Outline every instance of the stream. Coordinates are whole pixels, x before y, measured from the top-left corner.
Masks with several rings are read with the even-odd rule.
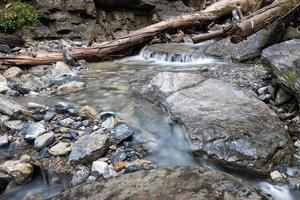
[[[87,83],[87,88],[80,92],[60,97],[36,97],[18,99],[21,101],[30,101],[43,104],[61,101],[68,101],[73,103],[78,106],[90,105],[95,107],[101,111],[109,111],[116,112],[121,120],[142,131],[138,134],[133,138],[138,142],[144,140],[150,153],[145,157],[160,166],[188,166],[200,164],[209,169],[214,170],[225,170],[204,159],[196,160],[190,152],[189,145],[184,129],[174,122],[162,108],[149,102],[135,96],[131,89],[132,85],[142,78],[147,80],[147,76],[160,71],[198,71],[205,70],[208,65],[217,65],[225,62],[211,58],[197,59],[186,57],[182,60],[173,55],[159,54],[151,52],[146,52],[150,59],[146,59],[141,55],[135,56],[112,62],[105,62],[89,64],[88,69],[81,74],[79,79]],[[48,199],[60,192],[63,188],[68,187],[69,178],[64,176],[41,171],[40,173],[36,174],[32,182],[9,190],[0,196],[0,199],[20,199],[25,197],[28,199],[39,199],[34,196],[37,192],[43,195],[43,199]],[[248,176],[238,175],[272,196],[277,200],[297,200],[297,194],[290,191],[287,186],[274,185],[266,179],[250,178]],[[199,50],[205,47],[203,46],[198,46]],[[169,62],[174,60],[178,62]]]

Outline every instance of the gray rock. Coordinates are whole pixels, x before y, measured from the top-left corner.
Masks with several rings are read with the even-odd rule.
[[[30,115],[30,113],[27,108],[20,104],[12,100],[8,99],[7,99],[4,97],[0,97],[0,113],[10,116],[12,116],[16,114],[20,115],[21,114]]]
[[[80,167],[81,169],[77,171],[75,175],[73,175],[71,182],[72,186],[75,186],[81,184],[85,182],[89,176],[90,172],[88,167],[82,166]]]
[[[229,168],[237,170],[246,170],[250,173],[267,174],[271,172],[279,164],[285,162],[289,162],[291,155],[290,149],[291,143],[290,139],[283,126],[272,110],[264,103],[256,99],[256,95],[251,91],[243,90],[232,84],[227,83],[218,80],[208,79],[193,87],[180,90],[170,95],[165,100],[159,100],[175,119],[178,119],[186,128],[190,141],[193,153],[197,155],[206,154],[213,160]],[[150,95],[155,93],[150,91],[146,94]]]
[[[108,166],[108,164],[107,163],[103,161],[97,160],[98,161],[94,161],[92,164],[91,172],[92,170],[92,172],[96,172],[97,174],[97,176],[102,175],[104,174],[105,170]]]
[[[291,94],[290,94],[283,89],[280,88],[277,93],[276,97],[275,104],[278,106],[282,105],[286,103],[290,100],[292,99],[292,98]]]
[[[259,56],[263,47],[264,47],[271,42],[269,38],[274,38],[274,30],[275,26],[273,25],[269,27],[260,31],[255,34],[252,35],[245,40],[237,44],[231,43],[230,38],[226,38],[216,42],[206,49],[205,53],[209,55],[214,56],[230,59],[232,59],[238,61],[243,61],[251,59],[256,57]]]
[[[117,143],[115,144],[119,144],[125,140],[129,139],[135,132],[136,130],[125,123],[120,123],[116,125],[114,129],[114,135],[113,133],[114,141]]]
[[[39,136],[35,139],[34,144],[35,148],[39,150],[43,148],[48,146],[53,143],[54,139],[54,134],[53,132],[49,132]]]
[[[61,120],[57,123],[61,126],[67,126],[72,125],[75,121],[74,120],[70,118],[66,118],[66,119]]]
[[[74,163],[85,163],[92,162],[103,156],[107,152],[109,145],[109,141],[107,136],[95,133],[93,133],[89,135],[85,135],[79,138],[74,144],[71,153],[68,160]]]
[[[72,148],[72,144],[67,142],[59,142],[59,143],[50,148],[48,152],[50,152],[48,153],[54,156],[64,156],[68,154],[71,150]]]
[[[23,127],[22,126],[21,132],[24,137],[25,140],[34,140],[39,136],[47,131],[46,127],[45,126],[42,122],[26,122]]]
[[[56,200],[71,199],[75,200],[83,198],[87,200],[96,199],[117,199],[121,200],[128,199],[189,199],[193,200],[220,199],[235,199],[240,200],[244,199],[259,200],[265,199],[266,200],[272,199],[258,190],[252,187],[247,183],[239,179],[225,173],[216,171],[204,172],[204,174],[200,168],[183,167],[185,168],[178,168],[162,169],[147,171],[141,171],[124,175],[117,178],[81,185],[66,191],[59,195]]]
[[[21,130],[24,125],[24,122],[20,120],[8,120],[10,121],[6,121],[3,123],[4,127],[8,128],[10,130]]]
[[[0,52],[5,53],[10,53],[10,47],[8,45],[4,44],[1,44],[0,42]]]
[[[82,82],[73,81],[68,83],[67,83],[58,87],[57,90],[57,94],[59,95],[63,95],[65,94],[79,91],[85,88],[86,86],[86,84]]]
[[[126,158],[126,153],[123,151],[119,151],[115,153],[111,156],[110,160],[111,158],[111,162],[113,165],[116,164],[117,162],[124,161]]]
[[[54,66],[51,71],[51,76],[55,77],[68,76],[72,76],[73,74],[73,73],[68,65],[63,62],[59,61],[60,62],[57,62]]]
[[[4,134],[0,136],[0,147],[8,144],[9,140],[8,142],[8,138],[7,134]]]
[[[296,39],[274,45],[264,50],[263,49],[262,58],[263,62],[266,68],[275,75],[281,84],[286,88],[294,95],[296,96],[299,101],[300,95],[300,80],[299,76],[300,72],[300,39]]]
[[[47,111],[45,115],[44,116],[44,120],[47,122],[51,121],[56,114],[56,112],[51,111]]]

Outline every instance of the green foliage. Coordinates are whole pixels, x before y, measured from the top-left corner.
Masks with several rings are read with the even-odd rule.
[[[295,71],[291,71],[286,74],[288,82],[291,84],[295,82],[297,79],[297,75]]]
[[[25,25],[29,25],[39,20],[39,15],[37,11],[30,5],[26,3],[19,2],[15,2],[11,0],[6,0],[6,2],[12,2],[12,3],[5,11],[0,14],[0,30],[3,32],[13,32],[19,28]]]

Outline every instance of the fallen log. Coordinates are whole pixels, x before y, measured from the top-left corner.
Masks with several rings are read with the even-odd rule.
[[[97,45],[95,48],[75,49],[71,50],[71,55],[74,60],[78,60],[83,59],[87,61],[97,61],[102,60],[105,56],[115,54],[140,44],[147,42],[160,33],[180,28],[196,26],[204,22],[210,22],[227,15],[231,14],[232,10],[239,8],[244,13],[252,12],[256,10],[260,7],[262,0],[221,0],[203,10],[197,13],[163,21],[146,27],[133,32],[123,37],[118,38],[114,40]],[[0,64],[9,65],[30,65],[49,64],[63,60],[63,52],[38,52],[33,55],[24,55],[5,57],[0,57]]]
[[[273,3],[260,9],[246,17],[241,20],[241,21],[224,28],[225,29],[209,32],[210,33],[196,35],[192,37],[193,42],[196,43],[215,38],[220,37],[226,37],[230,36],[233,43],[238,43],[246,39],[251,35],[286,16],[288,13],[300,6],[300,0],[275,0]]]

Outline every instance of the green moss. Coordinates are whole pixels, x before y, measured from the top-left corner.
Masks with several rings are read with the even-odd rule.
[[[295,71],[291,71],[286,74],[286,75],[288,82],[288,83],[292,84],[293,83],[297,80],[297,75]]]
[[[13,32],[19,28],[25,25],[30,25],[35,22],[39,20],[39,15],[38,13],[33,7],[26,3],[18,2],[12,2],[12,3],[5,11],[0,14],[0,30],[3,32]]]

